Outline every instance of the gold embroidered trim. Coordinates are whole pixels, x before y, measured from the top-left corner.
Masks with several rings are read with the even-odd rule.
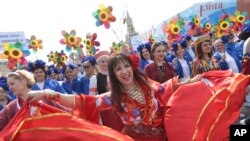
[[[12,136],[10,140],[11,141],[13,141],[19,131],[20,133],[24,132],[28,132],[36,130],[61,130],[65,129],[73,131],[78,131],[87,132],[93,134],[101,135],[109,137],[118,141],[121,141],[121,139],[117,139],[117,137],[110,136],[110,134],[99,133],[95,131],[87,130],[89,129],[74,128],[68,127],[70,128],[64,127],[55,128],[45,127],[41,127],[28,129],[20,130],[21,126],[25,123],[24,122],[33,120],[45,118],[57,116],[66,116],[73,117],[79,120],[86,121],[83,119],[79,118],[75,116],[73,116],[68,113],[52,113],[54,114],[40,115],[42,116],[31,117],[24,119],[19,125],[17,129],[13,135]],[[130,137],[128,136],[126,135],[126,137]],[[110,129],[109,127],[108,129]]]
[[[226,104],[224,105],[226,105],[224,109],[220,112],[219,116],[217,117],[215,121],[212,125],[210,129],[207,137],[207,141],[209,141],[210,135],[213,130],[215,126],[221,118],[221,117],[225,112],[228,108],[229,103],[230,99],[234,94],[235,93],[231,93],[226,100]],[[241,79],[240,81],[236,81],[234,82],[239,82],[233,86],[235,87],[230,86],[234,84],[231,83],[229,87],[230,88],[232,89],[229,89],[235,91],[236,90],[236,86],[238,86],[241,82],[242,84],[242,81],[246,80],[242,78]],[[238,78],[242,76],[241,75],[237,75]]]

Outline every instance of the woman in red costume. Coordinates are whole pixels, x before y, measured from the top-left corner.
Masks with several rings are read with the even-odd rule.
[[[100,119],[98,111],[112,108],[116,111],[121,118],[123,122],[124,126],[122,132],[128,135],[137,141],[163,141],[166,139],[165,134],[163,128],[163,117],[164,115],[161,107],[173,91],[173,89],[177,88],[181,85],[187,83],[199,81],[202,77],[198,76],[181,83],[177,82],[172,79],[162,84],[149,79],[142,73],[138,69],[138,64],[135,64],[129,57],[122,54],[118,54],[109,61],[109,74],[111,86],[111,93],[107,93],[100,95],[96,96],[76,95],[63,95],[59,93],[52,91],[34,91],[29,93],[30,98],[30,102],[40,100],[45,98],[46,99],[56,100],[63,105],[68,107],[72,107],[79,117],[99,123]]]
[[[166,48],[167,44],[164,42],[158,42],[153,44],[151,49],[153,61],[155,62],[149,64],[145,66],[145,70],[144,71],[147,77],[148,77],[151,79],[160,83],[163,83],[168,80],[172,78],[176,75],[175,72],[175,71],[171,64],[168,63],[165,58],[166,52]]]

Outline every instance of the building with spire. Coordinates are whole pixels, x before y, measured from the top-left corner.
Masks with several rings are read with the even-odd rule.
[[[138,35],[137,31],[136,33],[135,30],[132,19],[129,14],[127,9],[126,11],[126,16],[125,20],[127,25],[127,33],[125,37],[126,43],[130,45],[128,46],[132,46],[131,43],[131,38],[134,36]]]

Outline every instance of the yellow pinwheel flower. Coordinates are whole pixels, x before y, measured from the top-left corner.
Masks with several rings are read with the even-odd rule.
[[[67,58],[65,55],[62,55],[60,59],[61,62],[64,63],[66,62]]]
[[[73,35],[69,35],[67,39],[66,40],[69,45],[73,46],[77,46],[77,40],[75,36]]]
[[[11,50],[10,48],[9,55],[10,57],[14,59],[18,59],[22,57],[23,54],[21,50],[17,48],[12,48]]]
[[[211,28],[211,24],[210,23],[206,23],[205,26],[206,30],[210,30]]]
[[[229,26],[229,22],[225,21],[222,21],[220,24],[220,29],[223,30],[227,30],[228,29],[230,25]]]
[[[108,15],[107,11],[103,11],[105,10],[101,11],[100,11],[99,15],[98,15],[101,22],[106,22],[108,19]]]
[[[237,22],[242,23],[245,21],[245,16],[241,15],[238,15],[236,18]]]
[[[173,34],[175,35],[179,34],[180,30],[180,27],[176,25],[171,26],[171,29],[170,29]]]
[[[194,20],[196,26],[199,27],[200,25],[200,20],[197,16]]]

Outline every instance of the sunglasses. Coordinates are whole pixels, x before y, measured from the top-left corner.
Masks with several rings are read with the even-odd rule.
[[[88,66],[83,66],[84,69],[86,69],[90,68],[89,64]]]

